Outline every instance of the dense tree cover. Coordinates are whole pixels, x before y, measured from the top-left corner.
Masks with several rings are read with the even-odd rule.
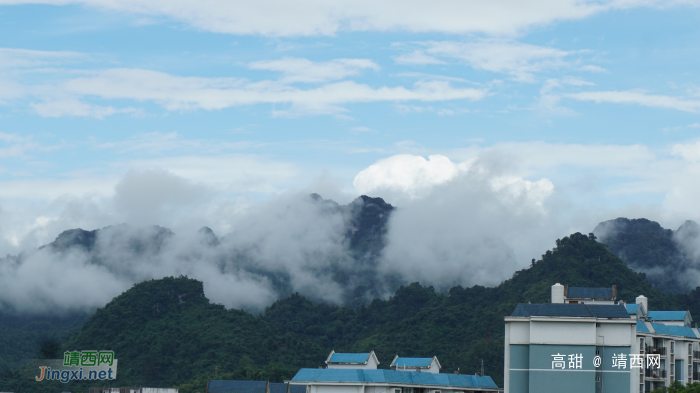
[[[592,235],[575,234],[556,241],[556,247],[497,287],[455,287],[445,294],[416,283],[402,287],[391,298],[355,308],[316,304],[297,294],[276,302],[258,316],[210,303],[204,296],[202,282],[182,277],[148,281],[138,284],[97,311],[76,335],[63,345],[63,350],[113,349],[119,362],[119,378],[112,385],[179,386],[183,393],[202,392],[209,377],[279,381],[290,378],[301,367],[321,366],[331,350],[354,352],[375,350],[383,367],[387,367],[394,356],[438,356],[445,372],[475,373],[483,358],[486,372],[502,387],[503,363],[504,316],[509,315],[519,301],[544,302],[550,300],[550,286],[557,282],[573,286],[618,287],[618,297],[631,303],[638,294],[647,295],[651,309],[674,309],[691,304],[700,296],[700,289],[687,296],[668,296],[650,286],[643,275],[631,270]],[[8,371],[0,382],[0,389],[21,393],[49,391],[50,383],[36,383]],[[70,382],[73,392],[88,385]]]
[[[82,325],[88,320],[90,313],[79,312],[62,315],[23,315],[7,312],[0,312],[0,362],[0,371],[19,368],[23,360],[50,356],[48,352],[52,344],[58,345],[70,334],[79,330]]]
[[[675,381],[668,387],[663,387],[655,390],[651,393],[700,393],[700,383],[694,383],[684,386],[679,381]]]

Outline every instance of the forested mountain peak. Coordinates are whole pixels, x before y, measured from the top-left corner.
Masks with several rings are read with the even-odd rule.
[[[616,218],[618,219],[602,222],[596,227],[594,231],[602,243],[607,244],[611,251],[617,255],[634,270],[645,273],[650,283],[655,287],[667,293],[686,293],[700,284],[700,231],[697,224],[692,221],[687,221],[675,231],[663,228],[659,223],[642,218],[638,219]]]

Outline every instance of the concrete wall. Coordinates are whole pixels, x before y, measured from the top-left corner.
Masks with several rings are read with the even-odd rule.
[[[346,386],[324,385],[320,385],[316,386],[312,386],[316,389],[310,393],[364,393],[364,386],[361,385],[357,386]]]
[[[546,321],[530,321],[530,343],[562,344],[567,345],[595,345],[596,332],[595,323],[589,322],[568,322]]]

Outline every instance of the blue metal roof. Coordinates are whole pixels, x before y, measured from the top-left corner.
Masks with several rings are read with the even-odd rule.
[[[629,315],[624,307],[620,305],[603,305],[591,304],[586,306],[599,318],[625,318],[622,316],[623,314],[628,318],[630,318]]]
[[[631,314],[635,314],[638,312],[639,308],[639,304],[626,304],[625,307],[628,313]]]
[[[367,362],[369,358],[371,353],[333,353],[333,354],[327,363],[344,363],[359,364],[363,364]]]
[[[210,393],[266,393],[267,382],[265,381],[230,380],[210,380],[207,392]]]
[[[685,326],[671,326],[660,323],[650,323],[657,334],[661,334],[679,336],[687,337],[692,338],[697,338],[692,329],[692,328]]]
[[[684,321],[687,313],[687,311],[649,311],[647,315],[648,318],[655,321]]]
[[[283,383],[269,383],[270,393],[286,393],[287,389],[287,384]]]
[[[607,288],[601,288],[579,287],[569,287],[567,293],[567,298],[578,298],[601,299],[612,299],[613,296],[611,287]]]
[[[429,385],[459,387],[467,387],[498,388],[490,376],[465,375],[449,374],[444,373],[436,374],[424,372],[401,371],[380,369],[302,369],[292,378],[292,382],[355,382]]]
[[[623,318],[630,319],[629,315],[624,307],[620,305],[605,305],[571,304],[554,304],[550,303],[540,304],[529,304],[519,303],[511,315],[515,317],[548,316],[588,317],[593,318]]]
[[[290,385],[290,393],[306,393],[306,388],[308,388],[304,385]]]
[[[636,330],[639,332],[650,333],[649,329],[648,328],[644,322],[638,321],[636,325]]]
[[[416,358],[398,357],[391,366],[402,367],[430,367],[430,366],[434,358]]]

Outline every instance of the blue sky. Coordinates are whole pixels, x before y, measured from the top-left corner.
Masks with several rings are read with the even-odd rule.
[[[128,220],[163,225],[209,225],[220,231],[230,231],[236,216],[259,203],[291,191],[316,191],[345,202],[362,193],[381,196],[398,205],[414,203],[449,182],[469,182],[465,173],[487,173],[494,194],[526,197],[545,213],[569,217],[557,228],[589,230],[594,221],[622,215],[645,216],[671,226],[696,216],[699,207],[700,133],[700,3],[645,1],[421,2],[260,2],[68,0],[51,1],[0,0],[0,220],[0,251],[12,252],[50,240],[62,230],[78,226],[90,229]],[[591,219],[580,219],[583,211],[595,211]]]

